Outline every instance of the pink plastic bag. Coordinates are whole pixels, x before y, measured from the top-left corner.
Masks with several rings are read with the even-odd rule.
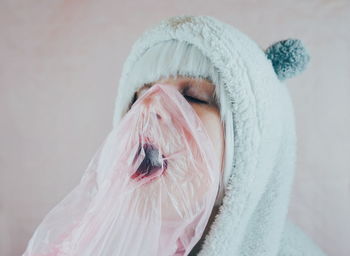
[[[118,126],[111,131],[89,164],[79,184],[54,208],[50,211],[35,231],[23,256],[59,256],[68,255],[115,256],[157,255],[161,256],[172,255],[187,255],[202,236],[213,207],[218,189],[220,175],[219,162],[212,151],[214,147],[201,121],[192,107],[174,87],[163,84],[154,84],[143,96],[139,98],[121,120]]]

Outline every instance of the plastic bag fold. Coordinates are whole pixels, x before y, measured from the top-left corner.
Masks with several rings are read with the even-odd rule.
[[[124,115],[117,127],[113,128],[95,154],[84,172],[79,184],[47,214],[35,231],[27,246],[23,256],[57,256],[88,255],[99,256],[114,255],[118,256],[135,255],[187,255],[202,236],[212,210],[218,190],[220,174],[218,160],[213,152],[213,145],[198,115],[178,90],[171,86],[159,83],[154,85],[132,105],[131,109]]]

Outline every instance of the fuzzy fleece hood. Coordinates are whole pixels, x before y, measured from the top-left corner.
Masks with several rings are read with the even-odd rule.
[[[173,39],[188,42],[199,48],[212,62],[220,72],[222,83],[216,86],[222,86],[229,97],[233,120],[234,138],[234,158],[232,168],[221,206],[198,254],[199,256],[230,255],[262,256],[285,255],[325,255],[319,247],[297,226],[287,219],[289,200],[293,182],[296,153],[296,144],[295,123],[292,102],[284,80],[297,74],[304,69],[308,59],[302,46],[294,44],[296,41],[279,42],[264,50],[248,37],[232,26],[209,16],[197,16],[184,15],[171,17],[148,29],[134,44],[124,65],[116,99],[114,118],[114,127],[118,124],[132,99],[133,94],[137,88],[131,88],[126,82],[133,66],[147,49],[160,42]]]

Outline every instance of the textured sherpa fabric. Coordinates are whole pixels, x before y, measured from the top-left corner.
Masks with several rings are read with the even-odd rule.
[[[138,74],[131,74],[132,67],[147,49],[160,42],[173,39],[190,42],[196,46],[210,59],[220,72],[222,83],[216,86],[222,86],[229,96],[233,119],[234,139],[234,157],[231,176],[225,190],[223,201],[198,255],[203,256],[224,256],[228,255],[261,256],[287,255],[291,256],[306,255],[310,256],[325,255],[307,235],[287,218],[288,207],[293,180],[296,154],[296,139],[293,107],[289,93],[284,83],[278,79],[271,62],[260,47],[252,40],[235,28],[210,16],[197,16],[183,15],[169,18],[150,28],[135,42],[124,65],[119,85],[115,108],[114,125],[118,125],[121,118],[125,113],[136,89],[126,83],[128,76]]]
[[[268,59],[270,59],[274,68],[275,72],[280,80],[285,80],[285,79],[293,77],[298,74],[304,71],[310,59],[310,57],[307,52],[301,41],[297,39],[286,39],[288,40],[283,40],[275,43],[266,49],[265,52]]]

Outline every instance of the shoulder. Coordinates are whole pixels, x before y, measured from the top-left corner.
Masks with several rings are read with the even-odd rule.
[[[318,246],[301,228],[291,221],[292,220],[287,219],[285,225],[282,236],[280,244],[280,248],[277,256],[328,256]]]

